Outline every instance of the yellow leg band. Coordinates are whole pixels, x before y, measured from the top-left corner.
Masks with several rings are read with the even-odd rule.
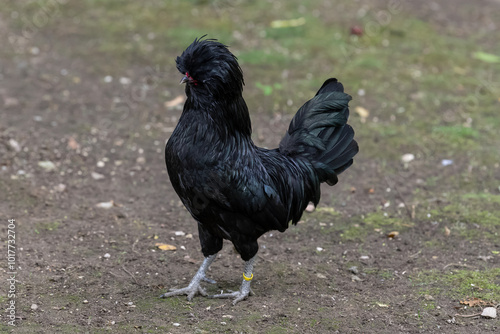
[[[249,277],[245,276],[245,273],[243,273],[243,279],[247,281],[251,281],[253,278],[253,274],[252,272],[251,277]]]

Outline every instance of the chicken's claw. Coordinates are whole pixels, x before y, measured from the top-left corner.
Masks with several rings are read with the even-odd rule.
[[[233,300],[232,304],[235,305],[240,301],[244,300],[245,299],[249,296],[254,294],[252,290],[250,288],[250,284],[242,284],[241,290],[237,291],[227,290],[229,291],[228,293],[224,293],[213,295],[208,296],[208,298],[233,298]]]
[[[187,295],[188,301],[191,301],[193,297],[197,294],[204,296],[208,296],[205,290],[200,284],[202,280],[211,283],[216,283],[213,279],[207,278],[205,273],[208,268],[215,258],[216,254],[210,256],[206,257],[199,269],[187,287],[179,289],[170,289],[169,292],[162,294],[159,298],[166,298],[174,296],[183,295]]]

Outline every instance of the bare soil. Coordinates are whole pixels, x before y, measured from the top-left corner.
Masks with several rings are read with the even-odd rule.
[[[196,225],[172,189],[165,169],[163,147],[181,112],[181,105],[167,109],[163,103],[183,94],[173,62],[158,69],[131,64],[125,76],[133,83],[125,86],[117,76],[107,83],[102,73],[94,73],[88,59],[67,58],[63,47],[85,42],[53,31],[49,34],[41,31],[36,36],[46,48],[23,55],[13,52],[3,53],[0,65],[0,169],[0,204],[2,241],[7,240],[7,219],[15,219],[17,255],[16,328],[7,326],[7,313],[2,312],[1,332],[30,333],[108,332],[113,333],[318,333],[499,333],[499,320],[459,317],[457,313],[467,314],[458,301],[443,294],[427,296],[421,294],[415,277],[421,270],[469,268],[480,270],[500,266],[499,256],[469,264],[461,260],[487,254],[498,246],[498,240],[471,241],[463,238],[448,238],[442,233],[443,225],[424,218],[410,218],[411,212],[402,206],[397,210],[404,233],[389,239],[387,229],[376,227],[360,239],[347,240],[340,235],[354,224],[364,228],[363,215],[375,212],[388,200],[397,205],[412,195],[415,187],[426,191],[420,180],[442,173],[456,173],[464,167],[459,156],[451,169],[431,170],[416,163],[410,171],[401,171],[401,161],[385,161],[385,170],[398,171],[393,174],[383,173],[381,164],[364,156],[363,147],[353,166],[341,176],[339,185],[323,188],[321,209],[313,213],[305,213],[302,222],[284,233],[272,232],[262,237],[252,285],[255,295],[233,307],[229,301],[196,297],[191,303],[182,298],[158,299],[167,288],[186,286],[202,261]],[[209,273],[217,284],[206,286],[210,293],[237,288],[241,281],[242,261],[227,242]],[[291,117],[273,118],[265,112],[251,114],[257,145],[275,147]],[[444,17],[444,13],[426,6],[416,9],[422,19],[447,28],[450,22],[465,29],[474,29],[476,23],[461,15]],[[1,45],[8,49],[11,30],[4,12],[0,18]],[[163,251],[155,247],[156,242],[177,246],[175,251]],[[44,161],[51,161],[55,168],[48,170],[38,164]],[[491,10],[500,10],[499,2],[485,2]],[[6,291],[2,286],[2,310],[7,307]],[[111,201],[111,208],[99,208],[96,204]],[[162,86],[173,92],[171,96],[162,96]],[[488,11],[483,7],[481,16],[487,22]],[[436,307],[425,309],[427,300]],[[141,90],[142,84],[149,85],[146,92]],[[6,253],[7,244],[3,242],[2,252]]]

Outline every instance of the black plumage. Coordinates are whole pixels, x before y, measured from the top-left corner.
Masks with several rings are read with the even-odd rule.
[[[304,104],[296,114],[278,148],[270,150],[257,147],[251,139],[251,124],[248,110],[242,94],[244,84],[242,71],[235,58],[225,45],[211,39],[196,39],[176,60],[178,70],[184,75],[181,82],[186,84],[186,101],[183,112],[175,129],[167,143],[165,152],[166,164],[172,185],[186,207],[197,222],[202,251],[206,259],[188,287],[165,294],[164,297],[186,293],[190,300],[197,292],[206,295],[199,282],[205,278],[205,271],[222,247],[224,239],[230,240],[246,264],[243,283],[240,291],[213,297],[233,297],[235,303],[249,295],[254,257],[258,250],[257,238],[271,230],[285,231],[291,223],[296,225],[309,202],[316,204],[320,201],[320,183],[337,184],[338,175],[352,164],[354,155],[358,152],[353,129],[346,123],[349,115],[348,104],[351,97],[343,92],[343,86],[335,79],[328,79],[319,90],[315,97]]]

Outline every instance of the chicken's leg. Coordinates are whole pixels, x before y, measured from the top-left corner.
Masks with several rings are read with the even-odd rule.
[[[210,279],[206,277],[206,271],[211,264],[216,258],[216,254],[206,257],[195,275],[192,279],[190,283],[187,287],[179,289],[172,289],[168,292],[160,296],[160,298],[165,298],[173,296],[182,295],[187,295],[188,302],[198,293],[204,296],[207,296],[205,289],[201,287],[200,283],[202,280],[211,283],[215,283],[215,281]]]
[[[228,293],[223,293],[215,295],[210,296],[210,298],[234,298],[232,304],[234,305],[240,301],[246,299],[249,295],[253,294],[250,288],[251,281],[253,278],[253,267],[256,256],[245,262],[245,269],[243,275],[243,280],[239,291],[236,291]]]

